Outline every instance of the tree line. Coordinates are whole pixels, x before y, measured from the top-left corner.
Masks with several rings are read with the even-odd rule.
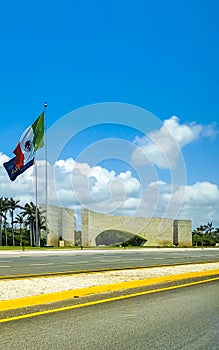
[[[198,226],[197,228],[192,231],[193,242],[193,246],[214,246],[218,243],[219,245],[219,228],[214,228],[212,222],[207,222],[207,224]]]
[[[15,200],[12,198],[0,197],[0,246],[13,246],[17,245],[24,246],[40,246],[46,244],[46,237],[41,237],[41,230],[46,230],[45,222],[46,222],[44,214],[46,211],[41,208],[36,208],[33,202],[27,203],[23,206],[20,205],[20,200]]]

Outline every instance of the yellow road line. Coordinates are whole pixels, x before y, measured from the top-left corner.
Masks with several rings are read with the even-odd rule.
[[[204,277],[206,276],[219,275],[219,270],[207,270],[209,271],[192,272],[181,274],[165,276],[148,278],[143,280],[136,280],[125,282],[95,286],[80,289],[63,291],[54,293],[30,296],[24,298],[20,298],[12,300],[6,300],[0,301],[0,311],[5,311],[20,308],[33,306],[37,305],[41,305],[54,302],[62,301],[76,297],[88,296],[88,295],[121,290],[129,289],[151,285],[166,282],[176,281],[191,278]]]
[[[64,311],[76,309],[89,306],[101,304],[109,302],[127,299],[133,297],[134,297],[151,294],[166,291],[191,286],[205,283],[214,281],[219,280],[219,277],[215,277],[210,279],[187,283],[175,286],[166,287],[157,289],[134,293],[131,294],[114,297],[88,302],[81,304],[72,305],[60,308],[53,309],[36,312],[17,316],[12,317],[3,319],[0,319],[0,323],[4,323],[23,319],[30,318],[43,315],[55,313]]]

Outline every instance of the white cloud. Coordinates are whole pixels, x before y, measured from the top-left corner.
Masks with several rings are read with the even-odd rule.
[[[219,187],[216,185],[209,182],[198,182],[192,185],[187,185],[185,188],[185,195],[182,207],[180,213],[180,218],[184,217],[187,218],[191,217],[193,222],[193,226],[196,227],[209,221],[213,221],[215,226],[219,227]],[[180,195],[177,191],[174,195],[178,201]]]
[[[4,164],[3,163],[8,161],[9,159],[9,157],[1,152],[0,153],[0,164]]]
[[[193,221],[193,227],[196,227],[209,221],[213,221],[214,226],[219,227],[219,187],[215,184],[206,181],[184,186],[179,186],[168,184],[161,180],[152,181],[143,188],[138,180],[132,176],[130,171],[122,172],[118,174],[114,171],[110,171],[101,167],[91,167],[85,163],[78,163],[70,158],[66,160],[58,160],[54,166],[49,165],[48,169],[49,179],[49,184],[48,193],[49,203],[71,208],[75,209],[77,216],[82,206],[88,207],[89,209],[107,213],[113,213],[119,215],[133,215],[147,217],[167,217],[185,219],[189,219]],[[1,163],[9,158],[0,152],[0,189],[1,197],[12,197],[24,204],[31,201],[35,201],[35,183],[33,175],[33,167],[30,168],[20,176],[13,183],[9,180],[6,172]],[[38,196],[39,203],[45,203],[45,165],[44,161],[38,161]]]
[[[72,201],[73,197],[76,204],[87,206],[92,210],[120,215],[134,215],[146,217],[164,217],[178,218],[192,220],[194,227],[199,225],[208,221],[214,221],[219,227],[219,190],[218,186],[209,182],[198,182],[191,185],[180,186],[168,184],[161,180],[150,182],[143,190],[137,179],[133,177],[130,171],[124,172],[117,175],[114,171],[110,171],[100,167],[91,167],[87,164],[74,163],[72,170],[72,177],[67,180],[73,181],[66,186],[72,191],[62,192],[60,190],[62,186],[60,181],[57,191],[64,204],[66,200]],[[66,169],[70,170],[68,163]],[[60,179],[63,178],[63,172]],[[66,160],[67,163],[72,161]]]
[[[218,187],[214,184],[210,183],[206,181],[207,182],[198,182],[196,183],[192,186],[186,186],[185,197],[184,203],[191,203],[197,206],[200,202],[201,202],[206,205],[210,205],[215,204],[219,201],[219,192]]]
[[[171,169],[175,167],[179,158],[181,154],[181,149],[186,145],[197,139],[201,136],[209,137],[215,135],[216,133],[214,124],[206,126],[199,124],[194,123],[184,124],[180,124],[179,118],[175,116],[170,117],[172,118],[165,120],[162,127],[158,130],[150,132],[148,135],[142,138],[137,137],[134,141],[139,147],[134,151],[132,157],[133,161],[137,164],[152,163],[158,167],[162,169]]]
[[[216,185],[209,182],[197,182],[191,185],[179,186],[172,186],[158,181],[157,186],[149,184],[148,188],[143,190],[142,200],[141,205],[138,210],[138,215],[147,216],[163,217],[163,216],[173,218],[192,220],[193,226],[194,228],[209,221],[213,221],[215,226],[219,227],[219,187]],[[152,209],[152,205],[155,212],[151,213]],[[151,202],[151,206],[147,205]]]
[[[0,152],[0,196],[3,197],[8,197],[8,198],[12,197],[17,200],[20,200],[21,204],[25,204],[27,202],[33,201],[34,199],[35,184],[33,176],[33,171],[32,167],[30,168],[26,171],[13,182],[11,182],[3,166],[4,162],[9,160],[8,156]]]
[[[166,185],[166,183],[165,182],[161,180],[156,180],[158,181],[154,181],[150,182],[149,187],[156,186]]]
[[[78,163],[68,158],[66,161],[62,160],[56,162],[55,167],[56,176],[55,181],[57,194],[60,202],[66,202],[67,199],[75,203],[87,206],[93,210],[108,212],[115,210],[123,205],[127,199],[139,197],[141,188],[139,181],[133,177],[130,171],[122,172],[120,174],[116,175],[115,171],[110,171],[99,166],[91,167],[85,163]],[[63,187],[69,191],[63,192]]]
[[[206,137],[210,137],[214,138],[218,133],[217,127],[216,123],[211,123],[210,125],[204,126],[202,128],[202,135]]]
[[[178,145],[180,149],[194,140],[198,138],[203,128],[203,126],[195,123],[185,124],[180,124],[179,119],[178,117],[174,116],[171,117],[171,118],[164,121],[164,125],[160,130],[156,136],[158,141],[160,136],[161,137],[165,139],[163,140],[166,141],[165,136],[168,138],[168,136],[167,129],[171,135],[173,139]],[[161,141],[161,145],[162,143],[164,141]]]

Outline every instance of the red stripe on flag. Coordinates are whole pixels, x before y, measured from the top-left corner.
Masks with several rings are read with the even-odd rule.
[[[21,150],[20,145],[20,141],[17,145],[17,146],[13,152],[16,156],[15,163],[16,167],[20,170],[24,164],[24,155]]]

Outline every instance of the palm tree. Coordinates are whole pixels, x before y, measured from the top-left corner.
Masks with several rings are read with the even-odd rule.
[[[4,228],[5,240],[5,244],[7,247],[8,243],[7,226],[7,213],[9,209],[9,201],[7,197],[4,197],[3,202],[3,212],[4,216],[3,214],[4,222],[3,224]]]
[[[12,238],[12,243],[14,247],[15,245],[14,228],[14,213],[15,209],[19,208],[23,208],[17,204],[21,201],[19,200],[15,200],[11,197],[8,201],[9,210],[11,217],[11,222]]]
[[[219,228],[216,228],[215,227],[214,232],[215,243],[219,243]]]
[[[36,211],[36,206],[32,203],[34,202],[30,202],[30,204],[28,203],[26,203],[21,214],[23,217],[27,217],[27,222],[29,226],[30,230],[30,246],[36,245],[35,244],[36,241],[35,236],[35,225]]]
[[[210,234],[208,235],[211,236],[211,234],[214,229],[213,224],[212,226],[212,222],[207,222],[206,229],[206,233]]]
[[[17,215],[15,219],[14,223],[18,223],[19,224],[20,238],[20,246],[24,245],[23,244],[22,229],[22,225],[23,225],[25,221],[24,222],[24,217],[22,215],[18,214]]]
[[[43,214],[47,211],[41,208],[38,208],[38,230],[37,245],[40,246],[41,238],[41,230],[47,231],[46,230],[46,218]]]
[[[197,243],[197,238],[199,234],[199,230],[197,229],[196,229],[192,231],[193,236],[194,234],[195,240],[195,245],[197,248],[198,241]]]
[[[45,230],[45,217],[43,216],[44,210],[40,208],[35,208],[37,207],[31,201],[29,205],[27,202],[23,208],[23,211],[21,215],[24,217],[27,217],[27,223],[29,224],[30,230],[30,246],[34,245],[40,246],[40,230],[43,229]],[[36,223],[36,213],[37,215],[37,226]]]
[[[199,225],[201,226],[197,227],[197,230],[201,236],[202,248],[203,246],[203,236],[206,232],[207,226],[205,225]]]

